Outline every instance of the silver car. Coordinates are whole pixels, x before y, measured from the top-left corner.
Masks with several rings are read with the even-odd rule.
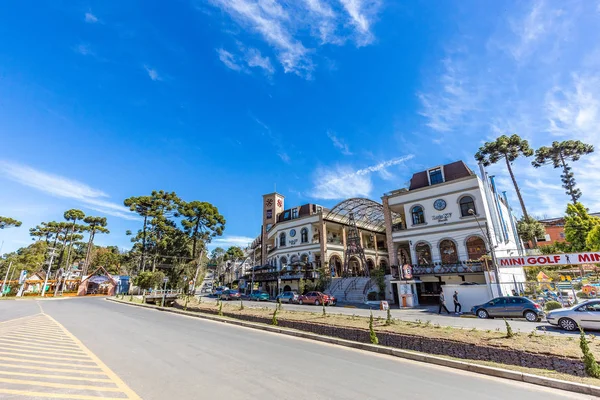
[[[567,331],[573,331],[579,328],[586,329],[600,330],[600,300],[589,300],[571,307],[554,310],[549,312],[546,317],[548,323],[558,326]]]

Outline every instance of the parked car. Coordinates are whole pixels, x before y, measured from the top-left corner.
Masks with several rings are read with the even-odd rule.
[[[287,291],[280,294],[276,297],[276,300],[280,300],[281,302],[290,303],[297,303],[299,299],[299,296],[297,292],[291,291]]]
[[[553,310],[548,313],[546,317],[548,323],[552,325],[558,326],[567,331],[574,331],[580,327],[584,329],[595,329],[600,330],[600,300],[589,300],[574,306]]]
[[[307,294],[299,296],[298,303],[302,305],[303,304],[313,304],[318,306],[322,304],[329,305],[335,305],[337,301],[334,296],[325,294],[321,292],[314,291],[312,292],[308,292]]]
[[[540,321],[544,317],[544,313],[540,305],[527,298],[511,296],[512,297],[503,297],[495,298],[484,304],[475,306],[471,309],[472,313],[481,318],[492,318],[496,317],[517,318],[525,318],[527,321],[532,322]]]
[[[241,293],[237,290],[227,289],[229,290],[224,290],[220,296],[221,301],[222,300],[240,300],[241,296]]]
[[[217,297],[221,297],[220,296],[224,291],[229,289],[228,287],[224,286],[220,286],[215,288],[214,287],[213,294],[216,295]]]
[[[255,291],[250,294],[250,300],[259,301],[266,301],[270,300],[270,296],[267,292],[261,291]]]

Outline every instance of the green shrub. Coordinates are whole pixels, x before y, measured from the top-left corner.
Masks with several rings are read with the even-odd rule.
[[[277,314],[278,310],[279,309],[275,308],[272,318],[272,325],[276,326],[278,325]]]
[[[322,313],[323,317],[326,317],[327,316],[325,303],[324,301],[322,304]]]
[[[550,301],[546,303],[545,308],[546,311],[551,311],[553,310],[562,308],[562,306],[559,302],[555,301]]]
[[[219,316],[223,316],[222,308],[223,306],[223,302],[221,301],[219,301],[219,305],[218,314]]]
[[[388,306],[387,312],[387,316],[385,325],[386,324],[388,326],[393,324],[393,322],[391,314],[391,310]]]
[[[575,282],[577,283],[573,283],[573,288],[576,290],[581,290],[583,285],[581,282]]]
[[[507,338],[511,338],[515,336],[514,331],[513,333],[512,328],[506,319],[504,320],[506,327],[506,336]]]
[[[240,298],[240,309],[238,310],[243,311],[244,309],[244,305],[242,300]]]
[[[586,299],[590,298],[589,295],[583,292],[577,292],[576,295],[577,297],[582,299]]]
[[[585,366],[585,370],[588,375],[595,378],[600,378],[600,367],[596,361],[594,356],[591,352],[589,348],[587,339],[586,339],[584,331],[580,327],[580,347],[582,351],[583,355],[583,362]]]
[[[369,324],[370,340],[372,344],[379,344],[379,341],[377,336],[374,330],[373,323],[373,316],[372,312],[371,312],[369,320]]]

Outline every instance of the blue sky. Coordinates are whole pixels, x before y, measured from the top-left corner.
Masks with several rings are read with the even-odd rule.
[[[310,202],[331,206],[348,196],[379,198],[385,192],[405,186],[413,172],[461,158],[473,166],[473,154],[484,141],[516,131],[537,147],[573,137],[600,146],[600,2],[530,1],[526,2],[337,0],[83,1],[6,1],[0,14],[0,160],[0,213],[23,220],[23,227],[0,232],[4,253],[30,243],[27,229],[43,221],[62,219],[63,210],[81,207],[87,214],[108,216],[111,235],[98,238],[97,243],[131,246],[123,232],[138,229],[139,221],[122,206],[123,199],[160,189],[177,192],[183,199],[213,202],[228,220],[224,236],[213,244],[244,245],[260,232],[261,195],[276,190],[285,195],[287,206]],[[515,171],[532,214],[554,216],[562,213],[568,199],[560,186],[559,171],[548,168],[534,170],[527,160],[515,162]],[[583,158],[574,169],[586,206],[600,211],[600,189],[596,184],[600,153]],[[512,187],[502,166],[489,168],[517,206]]]

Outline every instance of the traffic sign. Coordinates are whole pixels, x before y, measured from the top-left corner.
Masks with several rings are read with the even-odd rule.
[[[168,277],[164,277],[163,282],[166,283],[170,280],[169,279]]]

